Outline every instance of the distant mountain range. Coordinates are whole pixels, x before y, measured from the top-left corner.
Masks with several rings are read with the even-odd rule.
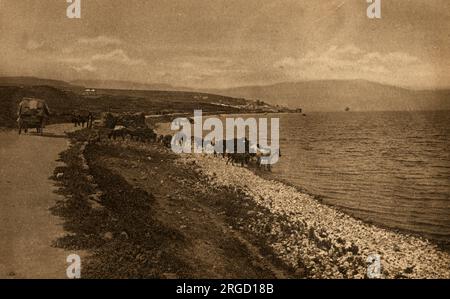
[[[256,99],[265,101],[271,104],[278,104],[285,105],[292,108],[303,108],[304,111],[343,111],[348,107],[352,111],[385,111],[408,110],[450,110],[450,90],[413,90],[377,83],[361,80],[319,80],[317,81],[306,81],[290,83],[282,83],[264,86],[249,86],[218,90],[209,90],[210,93],[235,97],[242,97],[248,99]]]
[[[226,89],[213,89],[195,90],[190,88],[178,87],[167,84],[148,84],[125,81],[103,80],[80,80],[68,82],[30,77],[0,77],[0,85],[47,85],[65,88],[77,88],[81,87],[103,89],[139,90],[193,91],[254,100],[260,100],[273,105],[281,105],[293,108],[301,108],[305,111],[343,111],[348,108],[352,111],[373,111],[420,110],[450,110],[450,90],[445,89],[437,90],[414,90],[372,82],[361,80],[326,80],[291,82],[262,86],[248,86]]]
[[[59,80],[48,79],[44,79],[35,77],[0,77],[0,86],[42,86],[65,87],[63,88],[71,87],[75,87],[75,86],[67,82]]]

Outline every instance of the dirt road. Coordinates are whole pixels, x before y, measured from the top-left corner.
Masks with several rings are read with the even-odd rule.
[[[59,154],[68,148],[69,142],[64,132],[73,130],[72,125],[57,125],[47,127],[45,136],[29,135],[19,135],[15,132],[0,132],[0,278],[66,278],[67,258],[71,253],[79,254],[85,262],[83,266],[83,276],[97,278],[132,278],[149,277],[172,278],[238,278],[242,277],[261,278],[284,277],[284,273],[263,256],[260,251],[226,221],[224,209],[234,210],[234,207],[222,207],[203,203],[211,200],[211,196],[230,199],[231,194],[215,191],[211,194],[201,195],[194,183],[199,181],[198,174],[189,166],[184,167],[174,164],[173,155],[157,146],[149,146],[146,153],[136,153],[125,148],[95,147],[95,152],[89,151],[90,173],[104,194],[102,198],[103,207],[94,211],[90,205],[85,205],[83,179],[79,177],[83,170],[73,168],[76,164],[58,162]],[[58,189],[51,178],[56,167],[63,175],[57,179],[60,186],[78,179],[78,184],[68,184],[70,188],[83,188],[77,192],[60,193],[73,190]],[[81,252],[65,250],[67,244],[77,244],[86,251]],[[151,174],[146,184],[139,184],[143,172]],[[115,149],[120,158],[108,152]],[[134,162],[146,160],[135,168]],[[72,194],[65,200],[61,194]],[[62,238],[70,232],[70,239]],[[52,246],[58,239],[58,247]],[[71,157],[65,152],[64,159]],[[56,215],[65,215],[63,220]],[[85,253],[97,252],[92,256]],[[124,177],[117,176],[115,170]]]
[[[51,214],[49,210],[60,196],[53,192],[56,190],[53,180],[49,179],[58,163],[58,154],[68,147],[69,143],[65,136],[64,132],[73,129],[71,125],[56,125],[47,127],[44,136],[38,136],[29,134],[20,136],[15,132],[0,132],[0,278],[65,278],[67,265],[66,258],[71,252],[52,247],[52,242],[63,234],[61,220]]]

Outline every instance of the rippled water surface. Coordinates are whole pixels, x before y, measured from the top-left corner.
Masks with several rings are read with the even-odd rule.
[[[440,112],[363,112],[311,113],[305,116],[301,114],[273,114],[258,116],[267,118],[280,117],[280,140],[282,155],[281,159],[273,168],[274,176],[305,189],[311,194],[320,195],[325,203],[337,206],[352,215],[373,223],[412,232],[450,244],[450,110]],[[162,131],[166,134],[172,133],[169,124],[165,124]],[[252,117],[246,114],[243,118]]]
[[[304,116],[300,114],[288,114],[280,115],[280,126],[282,157],[279,163],[272,169],[275,175],[307,190],[311,193],[321,195],[326,203],[338,206],[349,213],[365,220],[390,227],[403,229],[421,234],[431,238],[450,241],[450,111],[434,112],[315,113]]]

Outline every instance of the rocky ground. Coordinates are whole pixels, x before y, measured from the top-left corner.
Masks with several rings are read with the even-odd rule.
[[[392,278],[450,278],[450,255],[424,239],[394,232],[364,223],[320,202],[290,186],[258,175],[251,169],[228,165],[222,158],[200,155],[176,155],[159,144],[145,144],[128,141],[93,140],[91,132],[81,131],[72,136],[73,146],[61,156],[67,165],[56,170],[56,178],[60,183],[60,190],[68,197],[54,208],[54,212],[65,219],[65,228],[70,234],[59,240],[57,245],[66,248],[83,249],[94,253],[85,266],[84,275],[88,277],[128,278],[142,277],[179,278],[367,278],[367,269],[374,263],[370,258],[378,255],[381,261],[381,271],[377,277]]]
[[[52,209],[54,214],[64,218],[64,229],[69,233],[56,241],[56,246],[69,250],[83,250],[91,253],[83,262],[82,278],[277,278],[292,277],[291,269],[277,260],[259,240],[254,240],[233,226],[234,211],[247,212],[235,207],[242,204],[241,197],[228,187],[211,188],[203,175],[189,164],[180,164],[177,157],[160,144],[145,144],[127,141],[113,141],[89,142],[91,135],[86,130],[72,134],[72,147],[60,156],[66,165],[56,169],[54,179],[58,182],[60,192],[66,196]]]
[[[391,231],[371,225],[355,219],[331,207],[322,204],[308,194],[301,193],[295,188],[276,181],[263,178],[246,168],[227,165],[223,160],[208,156],[185,156],[178,161],[188,164],[194,161],[204,175],[208,177],[211,185],[232,187],[238,190],[260,207],[264,208],[270,216],[262,214],[253,221],[246,229],[260,236],[270,235],[266,241],[277,257],[296,270],[297,274],[313,278],[364,278],[367,274],[368,263],[371,264],[370,256],[379,255],[381,262],[381,277],[388,278],[450,278],[450,255],[429,242],[418,237]]]

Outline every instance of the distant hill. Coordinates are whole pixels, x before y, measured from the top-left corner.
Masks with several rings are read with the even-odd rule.
[[[303,108],[304,111],[344,111],[347,107],[354,111],[386,111],[409,110],[450,110],[450,90],[427,90],[419,91],[413,90],[361,80],[319,80],[317,81],[306,81],[290,83],[282,83],[264,86],[249,86],[219,90],[207,90],[211,93],[234,97],[239,97],[256,100],[261,100],[273,104],[277,104],[286,105],[292,108]]]
[[[195,92],[163,91],[116,90],[100,90],[96,97],[83,96],[81,92],[70,88],[63,88],[47,85],[21,84],[17,86],[13,84],[11,86],[0,86],[0,127],[15,127],[16,125],[18,103],[25,97],[33,97],[44,99],[49,106],[52,113],[50,121],[55,122],[66,122],[71,120],[70,115],[74,110],[87,109],[91,111],[98,117],[100,113],[107,111],[118,113],[133,113],[142,112],[149,115],[168,115],[176,113],[184,113],[190,115],[196,110],[201,109],[205,113],[241,113],[248,102],[241,99],[236,99],[224,96],[199,93]]]
[[[87,88],[106,89],[132,90],[158,90],[173,91],[190,90],[187,88],[183,88],[175,87],[171,85],[167,84],[149,84],[133,82],[129,81],[107,80],[78,80],[70,82],[72,83],[70,84],[84,86]]]
[[[51,86],[61,88],[67,88],[80,87],[71,84],[67,82],[59,80],[48,79],[44,79],[35,77],[0,77],[0,86]]]
[[[98,89],[101,94],[126,97],[154,98],[159,96],[163,99],[169,97],[172,101],[205,102],[232,105],[245,105],[246,100],[259,100],[274,105],[287,106],[291,108],[301,108],[305,111],[345,111],[348,107],[348,111],[379,111],[450,110],[450,90],[414,90],[361,80],[324,80],[280,83],[266,86],[248,86],[226,89],[193,90],[188,88],[178,87],[167,84],[146,84],[127,81],[105,80],[81,80],[69,82],[31,77],[0,77],[0,86],[48,86],[71,91],[77,93],[85,87]]]
[[[85,88],[108,89],[115,90],[146,90],[151,91],[155,90],[166,91],[193,91],[191,88],[177,87],[167,84],[148,84],[129,81],[109,80],[77,80],[69,82],[60,80],[48,79],[33,77],[22,76],[20,77],[0,77],[0,86],[49,86],[61,88],[74,88],[78,89]]]

